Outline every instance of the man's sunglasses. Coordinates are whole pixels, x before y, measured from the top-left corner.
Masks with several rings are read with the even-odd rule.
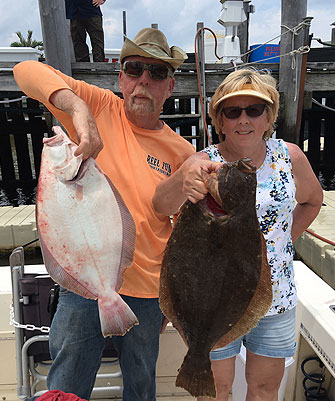
[[[169,76],[174,75],[171,69],[165,65],[159,64],[147,64],[142,62],[136,61],[125,61],[122,67],[123,71],[129,76],[135,77],[139,77],[143,74],[144,70],[148,70],[150,77],[155,80],[165,80]]]
[[[250,117],[257,117],[262,115],[266,107],[266,104],[254,104],[245,108],[237,107],[224,107],[221,112],[229,119],[234,119],[239,118],[243,110],[245,110],[247,115]]]

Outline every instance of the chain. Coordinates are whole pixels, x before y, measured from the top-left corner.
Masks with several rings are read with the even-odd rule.
[[[31,331],[38,330],[42,332],[43,333],[48,333],[50,332],[50,328],[46,326],[36,327],[35,325],[31,324],[22,324],[20,323],[15,321],[14,316],[14,310],[13,305],[10,305],[10,320],[9,324],[15,327],[15,328],[19,328]]]

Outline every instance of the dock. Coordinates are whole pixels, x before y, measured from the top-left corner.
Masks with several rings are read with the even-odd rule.
[[[319,214],[307,231],[305,231],[302,235],[294,244],[296,255],[299,258],[330,286],[335,289],[335,211],[335,191],[324,191],[324,201]]]
[[[0,207],[0,249],[5,251],[12,250],[16,247],[25,245],[37,239],[37,234],[35,216],[35,205],[22,205],[17,207],[7,206]],[[27,246],[34,247],[38,247],[40,243],[35,242]]]

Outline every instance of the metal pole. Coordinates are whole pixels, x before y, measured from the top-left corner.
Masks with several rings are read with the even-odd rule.
[[[299,93],[298,102],[297,115],[296,128],[296,132],[295,143],[297,144],[299,143],[300,129],[301,127],[302,113],[304,101],[304,90],[306,75],[307,59],[308,53],[304,53],[302,56],[300,75]],[[313,17],[307,17],[302,20],[308,25],[304,27],[304,45],[310,45],[309,31],[311,23]]]
[[[205,83],[205,63],[204,40],[204,30],[201,30],[197,38],[197,46],[198,58],[199,70],[201,95],[199,98],[199,108],[201,111],[201,96],[202,100],[204,109],[204,116],[200,111],[199,132],[203,139],[203,148],[207,147],[207,141],[205,129],[205,122],[207,111],[207,103]],[[204,23],[197,23],[197,32],[204,27]]]
[[[126,34],[127,36],[126,23],[126,11],[123,11],[123,38],[125,41]]]

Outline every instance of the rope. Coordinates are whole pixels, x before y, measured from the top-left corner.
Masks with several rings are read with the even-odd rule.
[[[309,46],[301,46],[301,47],[297,49],[281,55],[277,56],[270,57],[252,62],[241,64],[238,65],[239,68],[250,65],[257,64],[263,61],[267,61],[276,58],[280,57],[279,58],[291,55],[295,53],[300,53],[302,54],[310,51],[310,50]],[[235,67],[229,67],[225,69],[228,70],[230,70],[234,68]]]
[[[6,100],[0,100],[0,104],[4,104],[16,102],[21,101],[28,98],[28,96],[22,96],[19,98],[12,99]]]
[[[287,31],[283,32],[284,33],[278,35],[271,39],[261,44],[257,47],[248,51],[245,53],[234,59],[235,60],[236,60],[245,56],[252,53],[253,52],[266,44],[267,44],[277,39],[278,38],[280,38],[288,33],[294,31],[296,35],[298,31],[302,29],[303,26],[307,26],[309,24],[303,21],[296,26],[292,28],[287,27],[284,25],[280,26],[287,29]],[[271,58],[268,58],[264,60],[267,60]],[[278,57],[279,56],[275,56],[274,58]]]
[[[244,54],[239,57],[242,57],[256,50],[265,44],[266,44],[273,40],[283,36],[289,32],[292,33],[292,50],[285,54],[281,55],[278,57],[291,56],[291,69],[295,70],[296,74],[295,81],[295,90],[294,101],[298,100],[297,99],[298,91],[298,79],[297,58],[298,54],[302,54],[306,53],[310,51],[310,46],[302,46],[295,50],[295,37],[299,34],[301,30],[307,26],[310,26],[310,22],[303,21],[296,25],[295,27],[291,28],[285,25],[281,25],[281,28],[285,28],[286,30],[285,32],[270,40],[264,43]],[[274,58],[277,58],[278,56],[268,58],[249,63],[244,63],[238,67],[242,67],[262,62],[263,61],[268,61]],[[233,68],[227,68],[228,71]]]
[[[331,111],[335,111],[335,109],[328,106],[322,104],[316,100],[317,99],[312,98],[312,102],[317,105]]]

